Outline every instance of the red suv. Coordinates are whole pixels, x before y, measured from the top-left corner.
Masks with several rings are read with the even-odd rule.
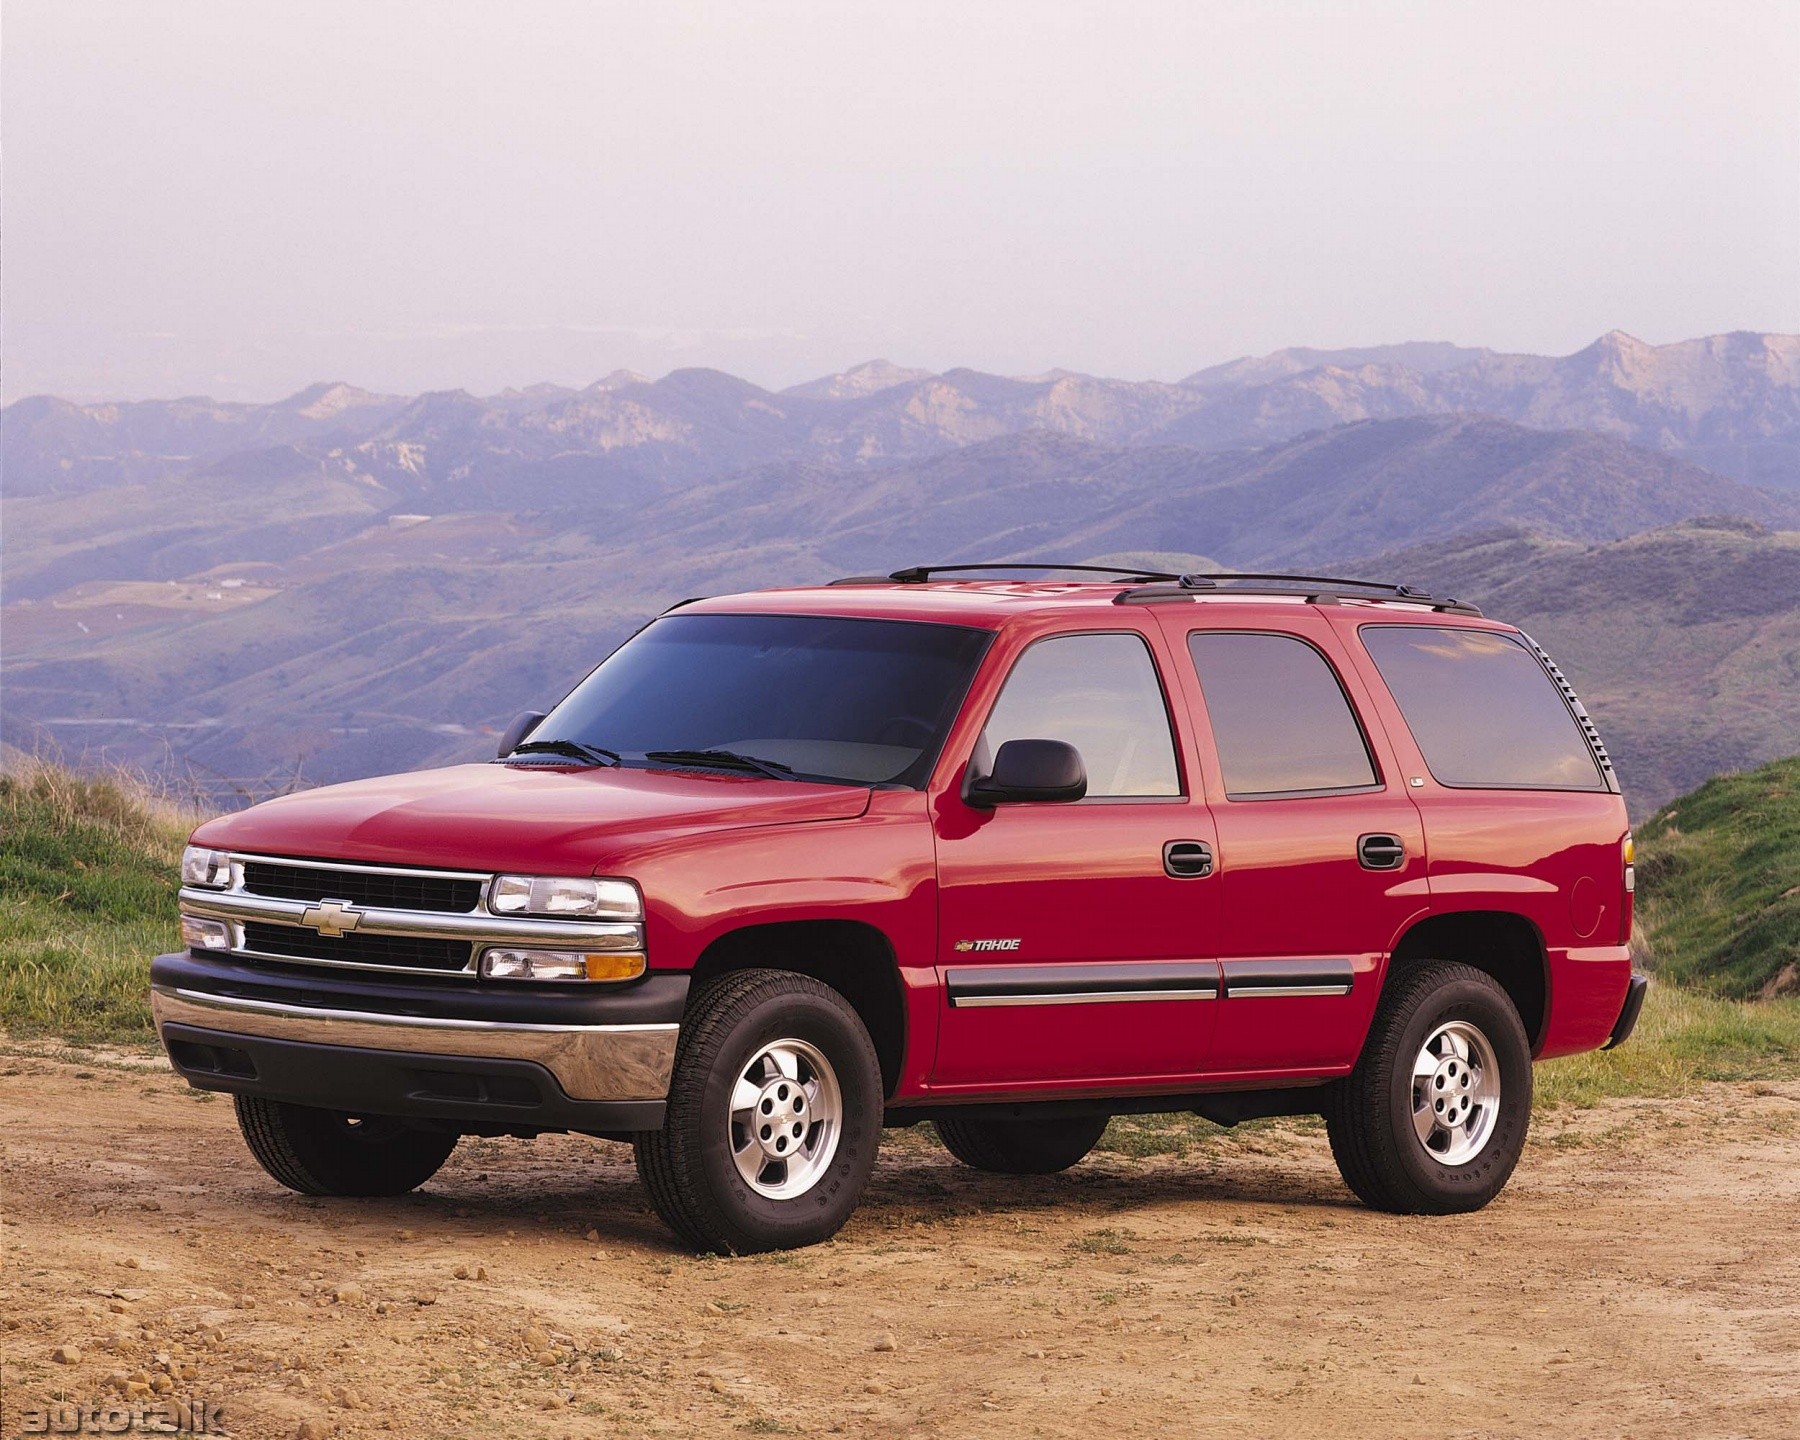
[[[1287,576],[1179,576],[1035,565],[1076,579],[1002,578],[984,565],[681,603],[639,631],[547,714],[520,716],[493,761],[332,786],[267,802],[200,826],[182,860],[183,952],[153,962],[153,1006],[171,1062],[194,1085],[233,1092],[248,1146],[274,1179],[306,1194],[383,1195],[414,1188],[438,1170],[460,1137],[572,1131],[632,1142],[651,1202],[687,1243],[740,1253],[817,1242],[842,1226],[869,1176],[882,1127],[930,1119],[956,1158],[990,1172],[1051,1173],[1079,1162],[1117,1113],[1191,1111],[1216,1121],[1320,1112],[1346,1182],[1368,1205],[1414,1214],[1474,1210],[1500,1191],[1519,1157],[1529,1121],[1533,1060],[1620,1043],[1634,1025],[1645,983],[1631,972],[1632,842],[1613,767],[1573,691],[1530,638],[1461,604],[1404,587]]]

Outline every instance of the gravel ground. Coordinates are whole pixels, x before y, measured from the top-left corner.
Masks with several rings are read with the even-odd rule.
[[[1282,1121],[1203,1138],[1178,1155],[1095,1155],[1065,1177],[1021,1182],[962,1169],[921,1130],[892,1135],[860,1212],[835,1242],[800,1253],[738,1260],[692,1257],[674,1246],[646,1208],[624,1146],[578,1139],[466,1141],[425,1191],[397,1201],[323,1201],[292,1196],[267,1179],[240,1146],[228,1099],[194,1094],[159,1065],[127,1056],[75,1059],[16,1050],[0,1059],[4,1269],[0,1271],[1,1436],[23,1434],[35,1405],[199,1400],[236,1436],[570,1436],[828,1433],[940,1436],[1480,1436],[1793,1437],[1800,1427],[1800,1084],[1714,1086],[1681,1101],[1623,1101],[1542,1116],[1512,1187],[1484,1213],[1449,1220],[1385,1217],[1357,1207],[1339,1182],[1318,1127]]]

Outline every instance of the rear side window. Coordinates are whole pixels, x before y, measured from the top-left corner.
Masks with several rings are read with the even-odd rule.
[[[990,715],[977,756],[977,768],[985,772],[1001,745],[1010,740],[1030,738],[1059,740],[1074,746],[1084,759],[1090,797],[1167,797],[1181,794],[1167,709],[1150,651],[1142,638],[1130,633],[1062,635],[1033,643],[1016,662]]]
[[[1226,792],[1233,799],[1365,789],[1379,784],[1365,739],[1336,673],[1321,653],[1297,637],[1269,633],[1197,632],[1189,635],[1188,648],[1197,672],[1217,746]]]
[[[1519,642],[1499,632],[1418,626],[1363,627],[1362,639],[1401,710],[1431,772],[1440,783],[1451,787],[1601,790],[1607,788],[1589,745],[1562,695],[1537,658]]]

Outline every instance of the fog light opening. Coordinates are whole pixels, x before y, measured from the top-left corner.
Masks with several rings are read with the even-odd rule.
[[[185,944],[194,949],[211,950],[228,950],[233,948],[233,938],[230,925],[223,921],[183,914],[180,918],[180,933]]]

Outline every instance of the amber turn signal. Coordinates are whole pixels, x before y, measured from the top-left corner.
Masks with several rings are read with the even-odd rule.
[[[588,953],[586,957],[586,975],[589,980],[608,980],[612,981],[632,979],[642,975],[646,968],[646,958],[640,953]]]

